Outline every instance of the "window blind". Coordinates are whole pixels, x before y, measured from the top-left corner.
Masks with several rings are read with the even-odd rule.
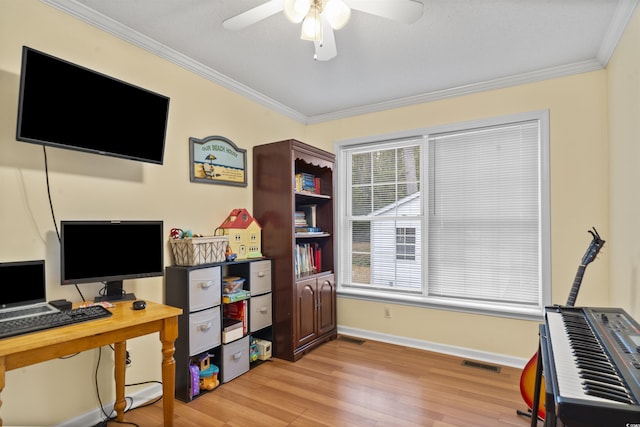
[[[497,126],[429,136],[428,223],[428,296],[538,306],[540,298],[540,193],[539,124],[536,120]]]

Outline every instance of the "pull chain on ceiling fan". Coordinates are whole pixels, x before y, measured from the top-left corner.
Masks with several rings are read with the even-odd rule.
[[[296,24],[301,23],[301,39],[313,41],[315,46],[314,59],[322,61],[330,60],[338,54],[335,42],[334,31],[343,28],[349,21],[352,9],[403,23],[410,24],[416,22],[423,14],[423,4],[417,0],[270,0],[265,3],[223,21],[223,28],[230,30],[241,30],[279,12],[283,11],[288,20]]]

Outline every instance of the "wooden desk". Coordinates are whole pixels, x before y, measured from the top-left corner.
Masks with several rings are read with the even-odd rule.
[[[178,316],[183,313],[181,309],[147,301],[147,308],[143,310],[132,310],[130,301],[117,303],[111,310],[113,315],[109,317],[0,340],[0,393],[5,387],[5,372],[11,370],[114,343],[115,350],[115,364],[114,371],[116,391],[115,409],[118,421],[124,421],[125,392],[126,340],[157,332],[162,344],[162,370],[164,426],[173,426],[175,376],[174,343],[178,335]]]

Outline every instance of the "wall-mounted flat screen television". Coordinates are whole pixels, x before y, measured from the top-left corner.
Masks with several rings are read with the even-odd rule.
[[[103,287],[95,301],[135,299],[135,295],[126,293],[123,287],[123,281],[129,279],[139,279],[164,275],[164,249],[163,222],[159,220],[142,221],[138,220],[119,221],[99,220],[74,220],[70,221],[61,221],[61,285],[103,282]]]
[[[22,62],[16,139],[20,141],[105,155],[158,164],[163,163],[165,141],[170,98],[108,76],[25,46],[22,52]]]

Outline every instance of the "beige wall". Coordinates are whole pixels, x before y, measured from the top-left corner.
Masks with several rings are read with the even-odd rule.
[[[636,319],[640,321],[640,190],[640,57],[638,48],[640,44],[640,14],[637,10],[626,31],[607,70],[608,78],[608,113],[610,156],[610,181],[609,198],[610,220],[610,245],[609,243],[611,305],[624,308]]]
[[[88,25],[36,0],[1,0],[0,6],[0,170],[0,261],[47,259],[48,299],[65,298],[80,302],[80,297],[73,286],[59,286],[59,250],[47,198],[42,147],[15,141],[21,51],[22,45],[27,45],[171,97],[164,166],[160,166],[51,148],[47,149],[51,194],[57,222],[67,219],[162,219],[166,229],[177,226],[188,228],[198,233],[211,234],[233,208],[252,207],[252,186],[244,188],[190,182],[188,138],[223,135],[248,152],[248,171],[252,169],[251,148],[256,144],[289,138],[304,138],[304,126],[254,103],[154,55]],[[97,360],[97,351],[89,351],[68,360],[57,360],[7,373],[0,414],[6,425],[51,425],[98,408],[93,376]],[[157,335],[129,341],[133,364],[127,371],[128,383],[160,379],[160,347]],[[125,282],[125,287],[140,298],[163,302],[163,281],[161,277]],[[102,353],[100,387],[103,402],[112,402],[112,351],[106,348]],[[94,298],[98,291],[98,284],[79,285],[86,299]],[[135,244],[135,235],[123,239],[123,244]],[[167,245],[165,265],[172,262]]]
[[[579,263],[592,237],[586,232],[594,225],[606,240],[608,235],[608,163],[606,113],[606,72],[599,71],[409,107],[311,126],[306,138],[329,149],[333,141],[523,112],[548,109],[550,114],[551,234],[553,303],[565,304]],[[392,305],[392,319],[383,318],[383,304],[340,298],[338,306],[338,321],[340,326],[364,330],[375,333],[395,335],[455,347],[471,348],[482,352],[503,354],[519,358],[529,358],[537,348],[537,322],[458,313],[449,311]],[[577,304],[593,306],[608,305],[608,254],[606,250],[589,266],[581,287]]]
[[[622,305],[635,301],[634,285],[639,246],[633,240],[638,209],[635,162],[638,108],[638,62],[636,50],[638,35],[637,15],[610,72],[601,71],[308,126],[304,126],[230,92],[153,55],[34,0],[4,0],[0,2],[0,214],[0,261],[46,258],[49,299],[66,298],[79,301],[75,288],[59,286],[58,248],[47,197],[41,147],[15,141],[15,132],[21,45],[30,46],[169,96],[171,104],[164,166],[151,165],[56,149],[47,149],[52,197],[57,221],[65,219],[163,219],[167,228],[180,225],[205,234],[214,230],[233,207],[251,207],[251,186],[244,188],[189,183],[188,137],[223,135],[248,151],[251,172],[251,148],[256,144],[294,137],[333,152],[334,141],[549,108],[551,125],[551,210],[553,303],[565,303],[580,259],[590,239],[587,230],[594,225],[608,242],[600,256],[587,270],[577,304],[592,306],[611,304]],[[384,319],[381,304],[339,298],[338,321],[341,326],[520,358],[530,358],[537,345],[537,322],[532,322],[404,306],[392,306],[393,319]],[[6,425],[54,424],[97,408],[93,377],[98,351],[89,351],[68,360],[57,360],[7,373],[0,414]],[[145,337],[129,342],[134,365],[126,371],[128,382],[160,379],[158,337]],[[126,283],[127,289],[148,300],[163,301],[162,278]],[[103,403],[112,401],[112,350],[103,349],[99,381]],[[623,124],[610,116],[611,130],[607,129],[607,88],[612,102],[610,115],[619,108]],[[618,252],[611,278],[626,282],[609,287],[609,260]],[[87,299],[97,293],[97,285],[80,285]],[[607,142],[610,135],[612,144],[611,169]],[[40,411],[32,411],[32,402],[38,402]],[[167,251],[166,265],[172,261]]]

